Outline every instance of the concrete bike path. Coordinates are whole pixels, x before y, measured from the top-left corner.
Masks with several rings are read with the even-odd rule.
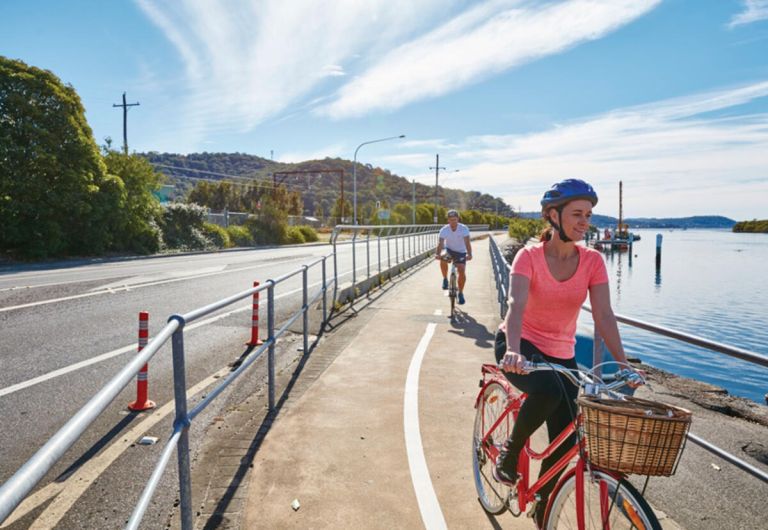
[[[437,262],[424,267],[364,310],[377,312],[307,391],[281,412],[254,459],[242,528],[495,528],[533,528],[529,518],[515,519],[509,514],[489,519],[477,501],[471,470],[471,437],[481,364],[493,360],[492,345],[498,317],[486,240],[473,242],[475,259],[468,266],[467,301],[454,324],[447,317],[449,302],[441,288]],[[295,498],[301,503],[298,511],[290,507]]]

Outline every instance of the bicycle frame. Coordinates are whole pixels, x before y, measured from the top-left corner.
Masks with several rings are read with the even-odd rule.
[[[548,457],[564,443],[576,430],[581,423],[581,414],[578,413],[575,423],[571,422],[557,437],[540,452],[534,451],[530,446],[530,440],[526,440],[524,447],[518,460],[518,471],[520,476],[513,490],[517,501],[518,514],[524,512],[529,504],[535,502],[538,492],[556,475],[562,471],[569,469],[559,480],[553,491],[557,491],[559,484],[566,480],[572,473],[576,473],[576,488],[577,524],[583,529],[585,525],[584,494],[584,470],[588,468],[588,463],[582,455],[586,455],[587,448],[583,437],[579,437],[579,442],[572,447],[543,475],[531,486],[530,460],[541,461]],[[514,390],[506,378],[499,375],[499,370],[491,365],[483,365],[482,372],[484,376],[483,385],[476,399],[475,408],[479,406],[487,386],[493,383],[500,384],[510,397],[510,403],[494,424],[488,428],[482,439],[482,446],[487,455],[492,461],[496,461],[500,453],[499,448],[487,439],[511,415],[516,422],[520,408],[527,397],[527,394]],[[600,494],[601,517],[606,521],[611,505],[609,493],[604,483],[600,484]],[[600,472],[619,480],[625,476],[621,473],[600,469]],[[574,465],[568,467],[574,457],[578,457]],[[595,468],[589,464],[590,469]]]
[[[456,297],[458,293],[458,272],[455,261],[450,258],[440,258],[450,265],[449,278],[449,287],[448,294],[450,301],[450,312],[449,316],[452,320],[454,318]]]

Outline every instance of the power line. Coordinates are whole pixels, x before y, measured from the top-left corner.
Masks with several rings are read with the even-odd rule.
[[[267,179],[254,176],[253,177],[241,176],[215,172],[213,171],[190,168],[179,166],[175,166],[153,162],[149,162],[154,166],[177,170],[182,171],[186,171],[198,173],[202,173],[230,178],[250,180],[250,181],[259,180],[267,180]]]
[[[184,172],[189,172],[202,173],[232,179],[244,180],[248,182],[229,182],[244,187],[257,184],[264,188],[271,189],[276,189],[280,186],[274,186],[270,181],[265,178],[251,177],[240,176],[204,170],[195,169],[150,162],[153,166],[171,169]],[[227,182],[219,179],[210,179],[198,177],[193,177],[186,175],[171,175],[175,177],[215,183]],[[289,184],[282,184],[283,187],[295,191],[303,191],[304,187],[299,185]]]

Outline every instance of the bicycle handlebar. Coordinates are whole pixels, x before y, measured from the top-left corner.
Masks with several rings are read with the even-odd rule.
[[[614,394],[613,391],[625,385],[640,385],[645,384],[645,380],[639,373],[625,368],[618,371],[602,379],[588,371],[570,369],[563,366],[537,362],[527,361],[524,364],[523,369],[526,374],[538,371],[551,370],[561,373],[569,379],[575,386],[583,388],[586,394],[591,395],[596,395],[602,393]],[[604,381],[609,377],[615,380],[611,384]],[[502,366],[498,365],[499,370],[503,370]]]

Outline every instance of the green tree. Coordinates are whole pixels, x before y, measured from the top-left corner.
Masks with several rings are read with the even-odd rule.
[[[342,209],[341,199],[337,198],[331,210],[331,217],[336,218],[342,223],[342,216],[347,218],[351,217],[353,209],[352,204],[349,200],[345,199],[344,204]]]
[[[323,219],[325,216],[325,211],[324,207],[322,203],[318,202],[315,207],[314,214],[315,217],[319,219]]]
[[[424,225],[433,223],[434,206],[426,203],[417,204],[416,213],[416,224],[420,224]]]
[[[405,224],[411,224],[413,219],[413,205],[410,203],[397,203],[393,209],[393,213],[395,213],[402,217],[402,219],[405,219]]]
[[[107,146],[104,150],[104,160],[109,174],[119,177],[123,184],[122,208],[115,210],[110,218],[113,241],[112,247],[118,250],[127,250],[142,253],[150,253],[159,250],[161,236],[155,220],[160,216],[161,210],[159,202],[152,193],[160,188],[164,176],[155,171],[152,165],[144,158],[137,155],[126,155],[121,152],[110,150]]]
[[[126,197],[124,185],[119,178],[108,176],[106,168],[85,118],[83,106],[73,87],[63,84],[53,73],[0,56],[0,221],[0,249],[21,256],[40,258],[51,255],[100,253],[111,246],[114,237],[109,233],[111,212],[122,207]]]

